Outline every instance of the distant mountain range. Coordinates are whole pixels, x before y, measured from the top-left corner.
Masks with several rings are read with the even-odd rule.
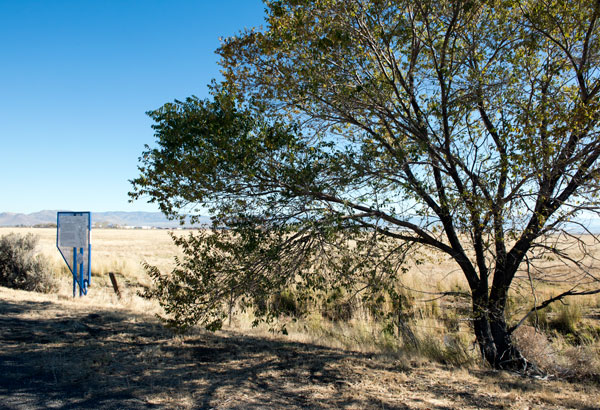
[[[92,212],[92,223],[96,225],[108,226],[133,227],[175,228],[181,227],[179,220],[168,220],[161,212],[128,212],[117,211],[113,212]],[[52,210],[44,210],[42,211],[28,214],[4,212],[0,214],[0,226],[30,226],[56,224],[58,211]],[[211,220],[207,217],[200,217],[200,224],[209,224]],[[189,226],[189,223],[183,226]]]
[[[92,212],[92,223],[97,226],[110,227],[141,227],[164,228],[178,228],[183,226],[176,220],[168,220],[161,212],[134,212],[114,211],[112,212]],[[0,212],[0,227],[21,226],[27,226],[27,227],[53,224],[56,225],[58,211],[54,210],[43,210],[43,211],[27,214],[20,213]],[[600,218],[589,217],[577,219],[582,224],[590,231],[594,233],[600,233]],[[584,233],[584,229],[576,225],[572,225],[568,230],[574,233]],[[200,219],[199,224],[204,225],[210,225],[210,218],[203,215]],[[422,222],[420,218],[409,218],[412,223],[419,224]],[[191,225],[186,223],[183,227],[190,227]]]

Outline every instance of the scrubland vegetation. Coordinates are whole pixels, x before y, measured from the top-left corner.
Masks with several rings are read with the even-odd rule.
[[[383,354],[413,360],[470,368],[485,367],[476,344],[471,327],[469,298],[462,274],[449,259],[440,254],[423,253],[409,263],[398,290],[401,295],[402,304],[400,312],[394,311],[389,301],[384,299],[368,302],[339,291],[331,291],[310,300],[304,299],[292,288],[280,293],[264,303],[275,304],[282,313],[275,322],[253,326],[255,318],[249,310],[243,311],[240,306],[232,306],[232,318],[224,323],[224,328],[262,337],[283,337],[287,340],[310,343],[365,353]],[[589,295],[557,302],[529,316],[514,333],[515,340],[526,356],[553,377],[600,380],[600,295]],[[167,271],[173,267],[173,257],[179,253],[165,230],[95,230],[93,234],[92,263],[92,286],[88,297],[82,298],[81,303],[102,306],[118,305],[140,313],[160,314],[161,310],[157,303],[138,296],[153,285],[141,265],[146,262]],[[0,228],[0,237],[13,233],[39,236],[38,251],[53,273],[54,292],[62,299],[71,299],[71,277],[55,246],[55,229]],[[507,315],[510,325],[517,322],[533,307],[532,284],[525,275],[511,294]],[[534,285],[536,298],[545,300],[569,287],[567,282],[562,287],[538,283]],[[114,293],[107,272],[114,272],[122,292],[121,300]],[[549,260],[548,269],[560,270]]]
[[[0,285],[18,289],[39,291],[48,293],[56,290],[57,286],[57,281],[51,270],[51,267],[46,257],[36,253],[37,242],[39,238],[33,234],[21,235],[15,233],[11,233],[0,237]]]

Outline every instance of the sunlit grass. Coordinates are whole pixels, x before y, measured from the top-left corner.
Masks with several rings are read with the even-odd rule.
[[[408,269],[401,277],[400,291],[406,296],[405,313],[419,343],[418,350],[406,345],[395,328],[390,331],[389,324],[376,320],[361,303],[356,304],[350,320],[342,321],[327,320],[324,312],[316,311],[298,320],[288,317],[281,317],[279,323],[252,328],[254,316],[234,310],[230,328],[226,320],[225,327],[243,332],[358,351],[410,356],[412,361],[419,358],[457,365],[480,363],[470,323],[470,301],[468,297],[452,296],[440,298],[439,292],[468,293],[468,286],[461,271],[449,257],[428,251],[411,258],[407,265]],[[88,295],[80,300],[82,305],[118,306],[144,313],[160,313],[160,308],[156,302],[141,298],[137,293],[152,284],[142,265],[144,261],[166,272],[174,266],[173,256],[180,254],[166,230],[136,230],[94,229],[92,236],[92,285]],[[565,305],[557,303],[529,318],[524,324],[531,330],[534,324],[549,335],[541,339],[529,330],[518,338],[526,345],[536,345],[540,348],[530,354],[546,354],[552,357],[538,360],[555,363],[547,369],[582,369],[577,363],[599,350],[600,326],[597,315],[600,305],[600,295],[590,295],[567,300]],[[522,272],[510,294],[507,316],[511,323],[517,323],[532,306],[565,290],[571,284],[553,285],[543,282],[535,282],[535,299],[531,291],[531,283]],[[0,236],[10,232],[31,233],[40,236],[39,251],[50,259],[60,284],[57,297],[63,299],[72,299],[72,278],[56,247],[56,230],[47,228],[0,228]],[[122,298],[116,297],[108,275],[111,271],[116,275]],[[546,265],[550,272],[560,272],[553,260],[541,262],[541,269]],[[600,365],[595,361],[588,360],[590,372],[600,371]],[[279,329],[286,324],[287,336],[273,334],[270,329]],[[581,252],[578,247],[573,247],[573,253]],[[392,304],[386,304],[382,309],[389,309]],[[176,231],[178,235],[187,231]],[[599,252],[596,246],[592,251]]]

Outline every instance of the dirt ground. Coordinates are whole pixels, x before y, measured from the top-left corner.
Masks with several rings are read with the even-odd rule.
[[[0,288],[0,409],[83,408],[120,409],[171,408],[194,409],[559,409],[600,409],[600,387],[597,382],[577,383],[555,380],[537,380],[485,369],[460,369],[387,355],[366,354],[286,341],[283,337],[257,337],[229,331],[213,333],[200,331],[184,337],[176,337],[162,327],[154,317],[111,306],[95,307],[64,298]]]

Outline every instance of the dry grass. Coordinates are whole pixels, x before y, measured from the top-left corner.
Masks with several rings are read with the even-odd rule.
[[[421,263],[412,263],[409,270],[403,277],[404,290],[411,300],[408,314],[413,318],[411,322],[421,346],[419,352],[411,352],[411,360],[424,361],[430,360],[455,365],[472,365],[480,362],[468,320],[470,305],[468,300],[458,298],[434,300],[429,292],[452,291],[466,291],[468,287],[464,278],[454,262],[444,255],[429,252],[421,255]],[[94,229],[92,243],[92,285],[89,295],[76,303],[91,307],[107,308],[118,306],[134,312],[158,313],[160,309],[155,302],[145,300],[137,296],[138,291],[151,284],[142,267],[143,261],[168,271],[173,265],[173,258],[178,252],[166,230],[132,230]],[[284,318],[289,333],[285,340],[373,354],[377,353],[394,354],[408,351],[398,337],[382,332],[382,325],[373,321],[365,312],[358,312],[352,321],[335,323],[323,319],[318,313],[296,323]],[[589,359],[600,347],[597,337],[579,346],[566,336],[557,332],[542,334],[527,328],[517,336],[519,341],[529,355],[551,373],[562,375],[578,375],[586,377],[600,374],[600,362]],[[53,260],[61,285],[57,297],[61,301],[71,299],[72,289],[71,278],[56,248],[56,229],[0,228],[0,236],[9,232],[34,233],[40,237],[40,251]],[[580,315],[576,329],[591,329],[587,334],[593,334],[594,329],[599,329],[600,294],[577,299],[574,311]],[[518,320],[533,303],[527,281],[522,281],[523,286],[512,292],[509,313],[512,320]],[[260,337],[269,336],[269,326],[262,326],[257,329],[251,328],[252,317],[237,313],[230,328]],[[561,313],[558,305],[539,315],[549,325],[562,317],[570,325],[568,313]],[[539,284],[537,291],[539,300],[559,293],[563,288]],[[123,298],[119,301],[114,294],[107,273],[116,271]],[[540,261],[552,273],[560,273],[560,269],[554,261]],[[582,251],[574,246],[574,257]]]
[[[136,230],[92,229],[92,284],[88,296],[82,299],[82,303],[87,304],[105,306],[117,303],[133,310],[159,312],[159,307],[153,302],[147,301],[137,296],[137,292],[143,288],[151,285],[150,279],[144,271],[142,263],[147,262],[167,271],[173,267],[173,257],[178,254],[178,249],[173,244],[167,230]],[[72,297],[72,277],[56,246],[56,228],[10,228],[0,228],[0,236],[13,232],[24,234],[31,233],[39,236],[39,252],[47,256],[54,265],[54,271],[60,283],[58,294],[60,298],[67,299]],[[108,272],[115,272],[123,298],[119,301],[113,291]]]
[[[9,408],[93,408],[114,409],[171,408],[260,409],[275,408],[298,409],[533,409],[595,409],[600,401],[600,390],[597,384],[528,379],[504,372],[495,372],[476,367],[459,369],[413,358],[402,353],[368,353],[292,341],[280,335],[255,336],[233,331],[210,333],[197,331],[184,337],[175,337],[163,329],[152,316],[111,305],[90,305],[86,298],[64,299],[60,297],[0,288],[0,328],[12,330],[0,333],[0,403]]]
[[[93,275],[105,276],[109,271],[122,273],[130,281],[146,285],[150,285],[149,280],[142,267],[142,262],[147,262],[162,269],[168,269],[173,266],[173,256],[177,254],[177,249],[173,244],[167,230],[144,230],[92,229],[92,271]],[[31,233],[40,236],[40,252],[51,258],[59,269],[63,267],[64,263],[56,247],[56,228],[14,228],[0,228],[0,236],[13,232],[24,234]],[[66,266],[62,272],[66,273]]]

